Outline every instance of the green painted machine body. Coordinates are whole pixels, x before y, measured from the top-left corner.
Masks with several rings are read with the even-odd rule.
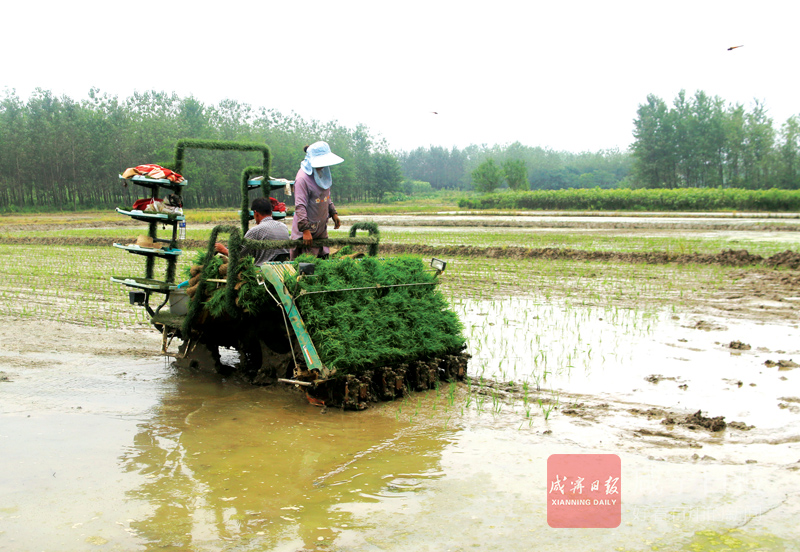
[[[309,370],[318,370],[322,378],[328,378],[329,370],[324,366],[308,333],[302,318],[293,298],[285,287],[282,276],[286,269],[286,263],[266,263],[261,266],[261,271],[265,279],[274,289],[290,323],[294,332]]]

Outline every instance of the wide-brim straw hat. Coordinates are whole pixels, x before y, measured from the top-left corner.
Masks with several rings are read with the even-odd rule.
[[[153,248],[155,245],[152,237],[144,235],[138,235],[136,242],[132,245],[136,245],[142,247],[146,247]]]
[[[308,147],[307,152],[311,166],[314,168],[326,167],[342,163],[344,159],[333,153],[327,143],[323,141],[313,143]]]

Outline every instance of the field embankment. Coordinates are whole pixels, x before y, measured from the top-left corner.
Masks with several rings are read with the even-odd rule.
[[[454,257],[481,257],[505,259],[552,259],[586,261],[617,262],[660,264],[672,263],[681,264],[693,263],[704,264],[716,264],[728,266],[760,266],[796,269],[800,269],[800,253],[788,250],[766,257],[743,250],[726,250],[716,254],[700,253],[678,253],[666,251],[648,251],[636,252],[579,250],[568,248],[485,247],[467,246],[435,246],[408,244],[384,243],[380,246],[382,252],[395,255],[412,254],[423,256]],[[129,238],[81,237],[0,237],[0,244],[16,245],[49,246],[47,245],[109,247],[114,243],[125,243]],[[185,249],[204,249],[207,245],[206,240],[184,240],[182,244]]]

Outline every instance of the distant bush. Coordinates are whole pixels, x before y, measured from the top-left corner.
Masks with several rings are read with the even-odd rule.
[[[756,211],[763,212],[774,211],[787,212],[800,211],[800,190],[787,190],[779,189],[759,190],[708,188],[658,189],[608,189],[592,188],[498,193],[462,198],[458,202],[460,208],[479,209],[581,210],[614,211],[685,211],[689,212],[726,211]]]
[[[384,192],[383,197],[382,195],[381,203],[390,203],[409,200],[409,198],[407,195],[401,192]]]
[[[424,195],[433,193],[433,188],[429,182],[408,179],[402,182],[401,187],[402,192],[407,195]]]

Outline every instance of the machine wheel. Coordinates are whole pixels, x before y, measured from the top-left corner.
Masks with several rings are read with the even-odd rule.
[[[196,370],[215,373],[219,372],[221,364],[218,346],[202,342],[183,341],[179,348],[179,354],[174,363],[180,368]]]
[[[240,340],[236,348],[239,355],[238,371],[246,378],[251,381],[255,379],[262,367],[263,359],[261,345],[259,339],[250,339],[246,340]]]

